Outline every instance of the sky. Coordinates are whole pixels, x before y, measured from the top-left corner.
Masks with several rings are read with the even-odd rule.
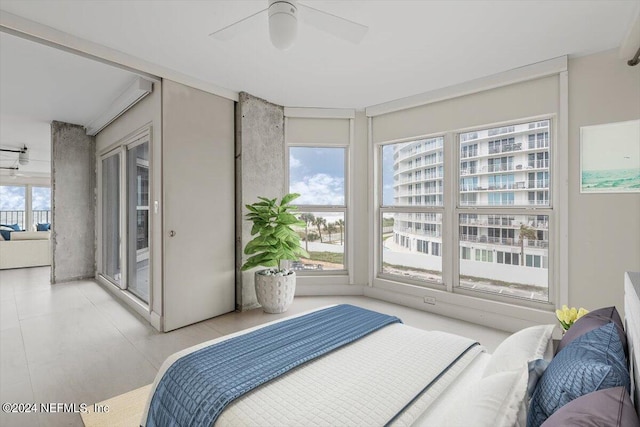
[[[291,147],[289,157],[290,179],[290,192],[300,193],[301,197],[295,200],[294,204],[303,205],[344,205],[345,192],[344,188],[345,178],[344,168],[345,160],[345,148]],[[393,205],[393,153],[394,145],[384,145],[383,150],[383,196],[385,205]]]
[[[294,201],[294,205],[345,205],[345,148],[291,147],[289,160],[290,176],[290,193],[300,193],[301,197]]]
[[[22,186],[0,186],[0,210],[4,211],[19,210],[25,210],[25,195],[26,187]],[[50,188],[46,187],[33,187],[32,196],[32,210],[50,210]]]
[[[383,169],[382,173],[383,183],[383,201],[384,205],[390,206],[394,204],[393,173],[394,160],[393,157],[395,144],[383,145],[382,165]]]

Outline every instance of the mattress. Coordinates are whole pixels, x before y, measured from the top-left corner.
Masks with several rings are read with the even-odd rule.
[[[314,360],[285,374],[236,400],[225,409],[216,424],[225,426],[302,425],[332,425],[359,426],[384,425],[392,421],[392,425],[403,426],[412,424],[431,411],[433,417],[438,417],[438,398],[459,378],[472,378],[467,367],[479,365],[473,363],[483,353],[483,348],[477,345],[464,352],[474,341],[459,336],[435,331],[426,331],[395,323],[338,350]],[[189,349],[170,357],[161,369],[153,388],[171,363],[185,354],[222,340],[218,339]],[[459,354],[464,354],[453,362]]]

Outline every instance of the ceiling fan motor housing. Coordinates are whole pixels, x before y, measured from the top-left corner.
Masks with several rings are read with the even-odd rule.
[[[269,28],[271,41],[276,48],[283,50],[287,49],[293,45],[297,35],[297,9],[296,2],[291,0],[286,1],[280,0],[270,0],[268,12],[269,16]]]

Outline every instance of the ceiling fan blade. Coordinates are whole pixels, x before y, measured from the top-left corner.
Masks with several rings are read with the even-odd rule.
[[[357,44],[361,42],[368,30],[367,26],[349,20],[314,8],[298,2],[298,7],[302,9],[301,17],[304,22],[317,29],[326,32],[344,40]]]
[[[241,20],[215,31],[208,35],[221,41],[227,41],[235,37],[242,32],[247,30],[250,26],[253,19],[266,12],[269,8],[266,8],[246,17]]]

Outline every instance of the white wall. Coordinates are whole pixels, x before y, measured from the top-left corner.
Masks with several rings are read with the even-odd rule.
[[[640,66],[631,67],[626,64],[626,59],[618,58],[617,49],[569,60],[569,299],[568,304],[575,306],[583,306],[590,309],[606,306],[615,305],[619,311],[623,311],[623,280],[625,271],[640,271],[640,194],[580,194],[580,127],[599,124],[640,119]]]

